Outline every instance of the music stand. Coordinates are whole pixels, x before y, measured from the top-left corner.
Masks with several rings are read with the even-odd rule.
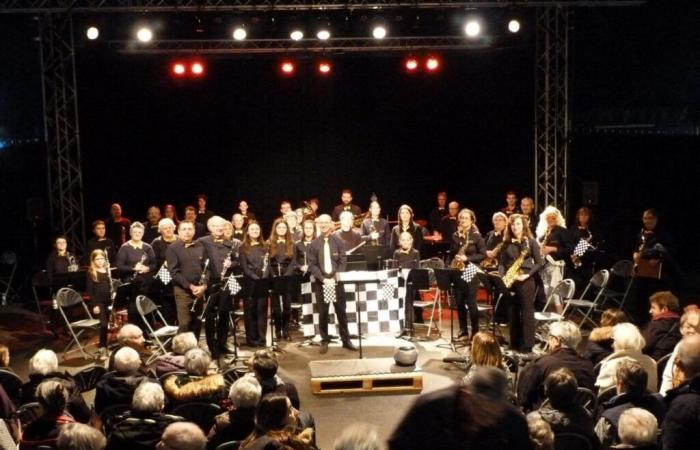
[[[437,285],[439,292],[448,292],[448,306],[450,309],[450,340],[448,344],[438,344],[437,347],[453,349],[452,351],[457,352],[456,348],[464,347],[467,345],[455,340],[454,335],[454,308],[450,302],[450,298],[454,303],[454,287],[457,283],[457,281],[461,275],[462,271],[455,269],[434,269]]]
[[[364,254],[356,253],[346,255],[346,271],[368,271],[368,264]]]
[[[222,291],[228,291],[228,295],[231,295],[231,301],[236,308],[238,305],[237,299],[239,299],[245,295],[245,289],[243,279],[243,275],[238,275],[230,274],[226,281],[222,283]],[[235,308],[229,312],[230,327],[233,331],[233,343],[234,347],[233,359],[231,360],[234,364],[244,358],[239,358],[238,353],[238,344],[236,323],[232,316],[235,316]],[[235,278],[241,289],[234,295],[228,288],[228,282],[231,277]]]
[[[381,270],[383,261],[387,260],[391,255],[390,247],[386,245],[365,245],[357,250],[357,255],[364,255],[365,259],[367,262],[367,270]]]
[[[490,272],[479,278],[491,292],[492,298],[494,294],[497,294],[497,299],[495,303],[491,320],[491,327],[495,337],[496,335],[496,330],[495,315],[500,303],[504,296],[511,297],[513,294],[505,285],[501,276],[496,272]]]
[[[411,293],[415,298],[415,294],[421,290],[426,290],[430,287],[429,273],[429,269],[410,269],[406,278],[406,297]],[[412,320],[409,328],[412,334],[413,333],[415,320]],[[411,307],[415,309],[413,305],[413,298],[411,302]],[[404,302],[405,308],[407,303],[407,302],[405,297]],[[414,310],[410,312],[414,315]]]

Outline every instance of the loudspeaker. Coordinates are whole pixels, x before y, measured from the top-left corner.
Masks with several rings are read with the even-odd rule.
[[[44,201],[42,198],[38,198],[30,198],[26,200],[26,217],[28,221],[34,223],[43,220],[45,215]]]
[[[598,193],[599,187],[598,182],[584,182],[582,188],[582,201],[583,205],[590,206],[598,206]]]

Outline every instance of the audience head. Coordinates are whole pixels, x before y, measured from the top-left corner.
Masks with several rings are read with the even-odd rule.
[[[29,375],[48,375],[58,371],[58,361],[56,353],[48,349],[39,349],[29,361]]]
[[[260,384],[256,378],[251,376],[247,376],[240,378],[233,383],[229,391],[229,398],[234,406],[237,408],[254,408],[260,401],[262,394],[262,389]]]
[[[472,394],[490,401],[499,401],[506,399],[508,385],[506,377],[503,371],[495,367],[485,366],[477,366],[472,377],[464,387]]]
[[[42,406],[45,414],[52,415],[60,414],[65,410],[68,400],[68,392],[61,382],[54,380],[47,380],[40,383],[36,389],[35,393],[37,402]]]
[[[58,450],[103,450],[106,446],[106,437],[96,429],[88,425],[80,423],[69,423],[61,426],[59,435],[56,444]]]
[[[266,349],[255,351],[251,363],[252,368],[256,375],[261,380],[266,380],[275,376],[277,372],[279,365],[276,355],[271,350]]]
[[[205,376],[211,363],[211,357],[207,352],[199,348],[195,348],[186,352],[185,357],[185,369],[189,375],[200,376]]]
[[[683,338],[679,346],[676,362],[678,368],[682,375],[682,380],[688,380],[700,374],[700,335],[694,335]]]
[[[621,309],[615,308],[610,308],[605,310],[604,310],[601,316],[600,325],[601,327],[614,326],[620,323],[624,323],[629,321],[625,313]]]
[[[618,363],[616,370],[616,386],[618,394],[627,393],[636,396],[640,396],[645,393],[648,379],[648,374],[637,361],[629,360],[623,360]]]
[[[4,368],[9,367],[10,361],[10,354],[9,349],[6,345],[2,344],[0,344],[0,368]]]
[[[618,436],[621,444],[633,447],[644,447],[656,444],[658,437],[658,424],[655,416],[645,409],[635,407],[627,410],[621,414],[618,424]]]
[[[613,329],[612,338],[613,336],[613,349],[616,351],[630,350],[635,351],[641,351],[645,345],[645,341],[638,328],[634,325],[630,323],[623,323],[615,325]]]
[[[376,427],[372,425],[364,423],[352,423],[344,428],[340,435],[334,442],[334,450],[382,450],[384,446]]]
[[[482,366],[490,366],[503,368],[502,358],[503,359],[500,347],[494,335],[488,332],[477,332],[473,337],[471,349],[471,359],[474,364]]]
[[[124,346],[117,351],[114,356],[114,369],[121,374],[126,375],[133,375],[138,371],[142,363],[138,352],[133,348]]]
[[[255,417],[256,431],[262,435],[270,431],[281,430],[293,424],[294,420],[291,403],[286,395],[279,393],[270,393],[262,398],[257,407]]]
[[[581,341],[581,334],[579,328],[572,321],[555,321],[550,324],[549,333],[549,341],[550,350],[554,350],[558,348],[567,348],[575,350]]]
[[[691,307],[686,307],[684,313],[681,317],[680,322],[680,331],[682,336],[685,337],[693,335],[700,333],[700,309],[695,305],[691,305]],[[1,355],[1,348],[0,353]]]
[[[649,314],[654,318],[662,314],[669,312],[679,314],[681,311],[678,298],[669,291],[661,291],[655,293],[649,298],[650,306]]]
[[[125,324],[119,331],[117,337],[119,345],[123,346],[127,346],[138,349],[142,348],[144,344],[144,339],[142,330],[137,326],[133,324]]]
[[[184,332],[178,334],[173,338],[171,346],[173,353],[180,355],[183,355],[192,349],[197,348],[198,344],[194,333],[190,332]]]
[[[200,427],[192,422],[176,422],[169,425],[164,431],[160,441],[155,448],[158,450],[206,450],[207,439]]]
[[[575,376],[571,370],[567,368],[561,368],[549,374],[545,380],[544,384],[545,396],[549,399],[551,406],[555,409],[565,409],[574,403],[575,397],[577,392],[578,386]]]
[[[542,419],[541,415],[537,412],[532,412],[526,416],[528,427],[530,440],[535,450],[554,450],[554,434],[549,423]]]
[[[136,389],[133,394],[131,406],[133,412],[151,414],[160,412],[164,409],[165,403],[165,398],[164,391],[160,384],[153,382],[142,382]]]

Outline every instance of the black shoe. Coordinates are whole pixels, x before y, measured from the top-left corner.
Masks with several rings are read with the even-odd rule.
[[[219,349],[220,353],[225,354],[233,354],[237,351],[234,348],[230,347],[227,345],[221,345],[223,346],[219,346]]]
[[[321,342],[320,347],[319,353],[322,354],[326,354],[328,351],[328,343],[326,342]]]
[[[408,335],[409,331],[410,330],[404,329],[402,331],[395,336],[395,338],[399,339],[404,337],[404,336]]]
[[[355,334],[349,334],[348,337],[348,339],[359,339],[359,336]]]
[[[353,351],[357,351],[358,349],[351,341],[347,340],[348,341],[343,341],[342,346],[344,348]]]
[[[460,332],[457,337],[457,339],[469,338],[469,334],[468,331],[464,330],[466,331],[460,331]]]

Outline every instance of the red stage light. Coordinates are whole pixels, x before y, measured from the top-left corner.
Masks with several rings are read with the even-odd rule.
[[[284,61],[281,65],[281,70],[283,74],[290,75],[294,72],[295,68],[295,66],[293,62],[289,61]]]
[[[438,59],[435,57],[429,57],[426,61],[426,69],[429,71],[435,71],[440,68],[440,63]]]
[[[418,61],[414,58],[410,58],[405,61],[405,66],[408,71],[411,72],[415,71],[418,67]]]
[[[198,62],[194,62],[193,64],[192,62],[191,68],[190,68],[193,75],[197,75],[198,76],[203,74],[204,70],[204,66],[202,63]]]
[[[181,63],[177,63],[173,64],[172,69],[173,73],[178,76],[184,75],[186,70],[185,65]]]
[[[318,68],[319,72],[324,75],[325,75],[331,72],[331,67],[330,63],[326,62],[321,62],[320,64],[319,62]]]

